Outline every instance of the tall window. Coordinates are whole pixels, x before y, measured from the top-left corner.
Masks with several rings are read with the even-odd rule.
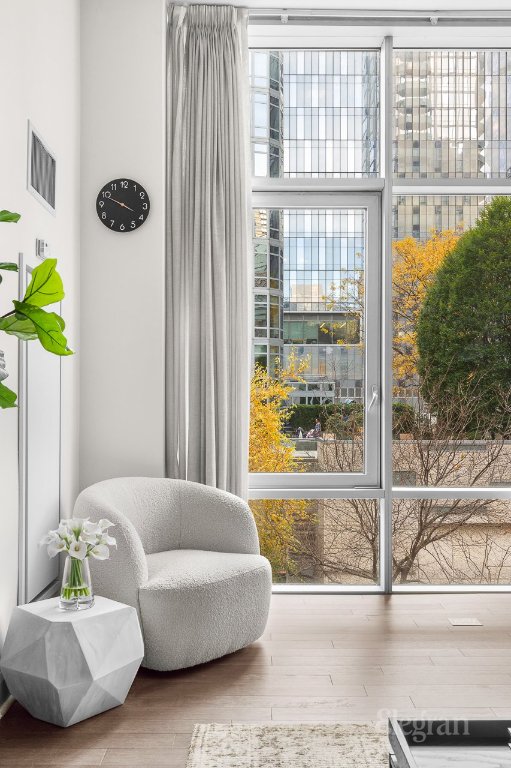
[[[508,502],[477,495],[477,488],[491,489],[511,486],[511,444],[509,398],[511,380],[491,365],[492,354],[481,354],[481,346],[505,356],[506,341],[488,333],[488,308],[505,335],[505,316],[498,320],[500,288],[481,280],[468,311],[478,330],[471,337],[469,317],[461,335],[452,318],[468,312],[461,292],[452,293],[452,304],[434,304],[433,282],[447,285],[450,278],[447,266],[457,249],[460,254],[453,266],[456,280],[465,281],[464,291],[469,291],[471,250],[463,235],[472,229],[475,236],[481,215],[492,201],[491,188],[479,187],[481,194],[461,194],[453,188],[458,179],[505,179],[511,175],[511,52],[500,50],[399,50],[394,52],[395,104],[394,167],[396,185],[399,179],[445,179],[442,194],[395,195],[393,209],[393,302],[394,316],[393,355],[394,395],[392,464],[394,484],[401,487],[474,488],[473,492],[454,499],[411,492],[414,497],[393,499],[394,562],[393,577],[397,584],[510,584],[511,567],[511,531],[507,524]],[[432,352],[427,337],[432,311],[444,345],[441,356]],[[482,276],[486,257],[483,237],[477,272]]]
[[[254,315],[250,458],[252,502],[264,552],[271,558],[276,583],[371,589],[409,588],[414,585],[509,584],[511,571],[511,528],[507,525],[505,489],[511,488],[511,365],[492,368],[477,342],[462,351],[457,338],[447,344],[451,319],[431,286],[448,278],[452,252],[461,252],[470,229],[476,241],[480,217],[504,190],[495,190],[495,181],[511,179],[511,52],[504,50],[392,50],[392,72],[381,72],[379,50],[323,50],[312,48],[251,51],[252,157],[255,183],[253,225],[254,281]],[[481,332],[489,345],[502,343],[499,360],[511,359],[510,307],[484,284],[475,298],[471,318],[480,318]],[[382,408],[380,373],[383,359],[392,360],[392,387]],[[392,133],[387,130],[382,144],[380,94],[386,92],[386,110],[393,109]],[[381,196],[393,194],[389,214],[382,215]],[[443,357],[427,342],[437,333]],[[488,308],[492,303],[498,316],[487,323]],[[461,358],[464,362],[455,385],[454,371]],[[392,283],[392,302],[382,300]]]

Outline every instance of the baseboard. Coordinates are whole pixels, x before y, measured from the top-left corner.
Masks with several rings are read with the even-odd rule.
[[[15,699],[9,694],[7,699],[0,706],[0,720],[4,717],[7,712],[12,704],[14,703]]]
[[[10,695],[9,691],[5,682],[0,673],[0,719],[5,715],[10,707],[14,701],[14,698]]]

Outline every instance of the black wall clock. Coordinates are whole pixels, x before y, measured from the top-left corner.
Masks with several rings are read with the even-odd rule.
[[[129,232],[135,230],[143,224],[149,215],[150,205],[149,197],[144,187],[134,180],[126,178],[119,178],[106,183],[98,194],[96,202],[96,211],[101,222],[108,228],[116,232]]]

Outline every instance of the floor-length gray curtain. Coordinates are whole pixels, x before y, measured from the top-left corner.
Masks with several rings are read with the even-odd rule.
[[[249,327],[250,306],[248,229],[249,203],[248,180],[248,92],[246,10],[230,6],[169,6],[168,63],[168,135],[166,393],[166,448],[168,476],[210,484],[245,497],[247,480],[249,377],[250,354]]]

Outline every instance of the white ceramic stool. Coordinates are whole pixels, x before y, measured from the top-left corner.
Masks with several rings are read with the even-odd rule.
[[[59,609],[59,598],[30,603],[14,609],[1,657],[0,668],[11,694],[36,718],[65,727],[122,704],[125,700],[144,654],[143,641],[135,608],[96,595],[94,607],[81,611],[66,611]]]

